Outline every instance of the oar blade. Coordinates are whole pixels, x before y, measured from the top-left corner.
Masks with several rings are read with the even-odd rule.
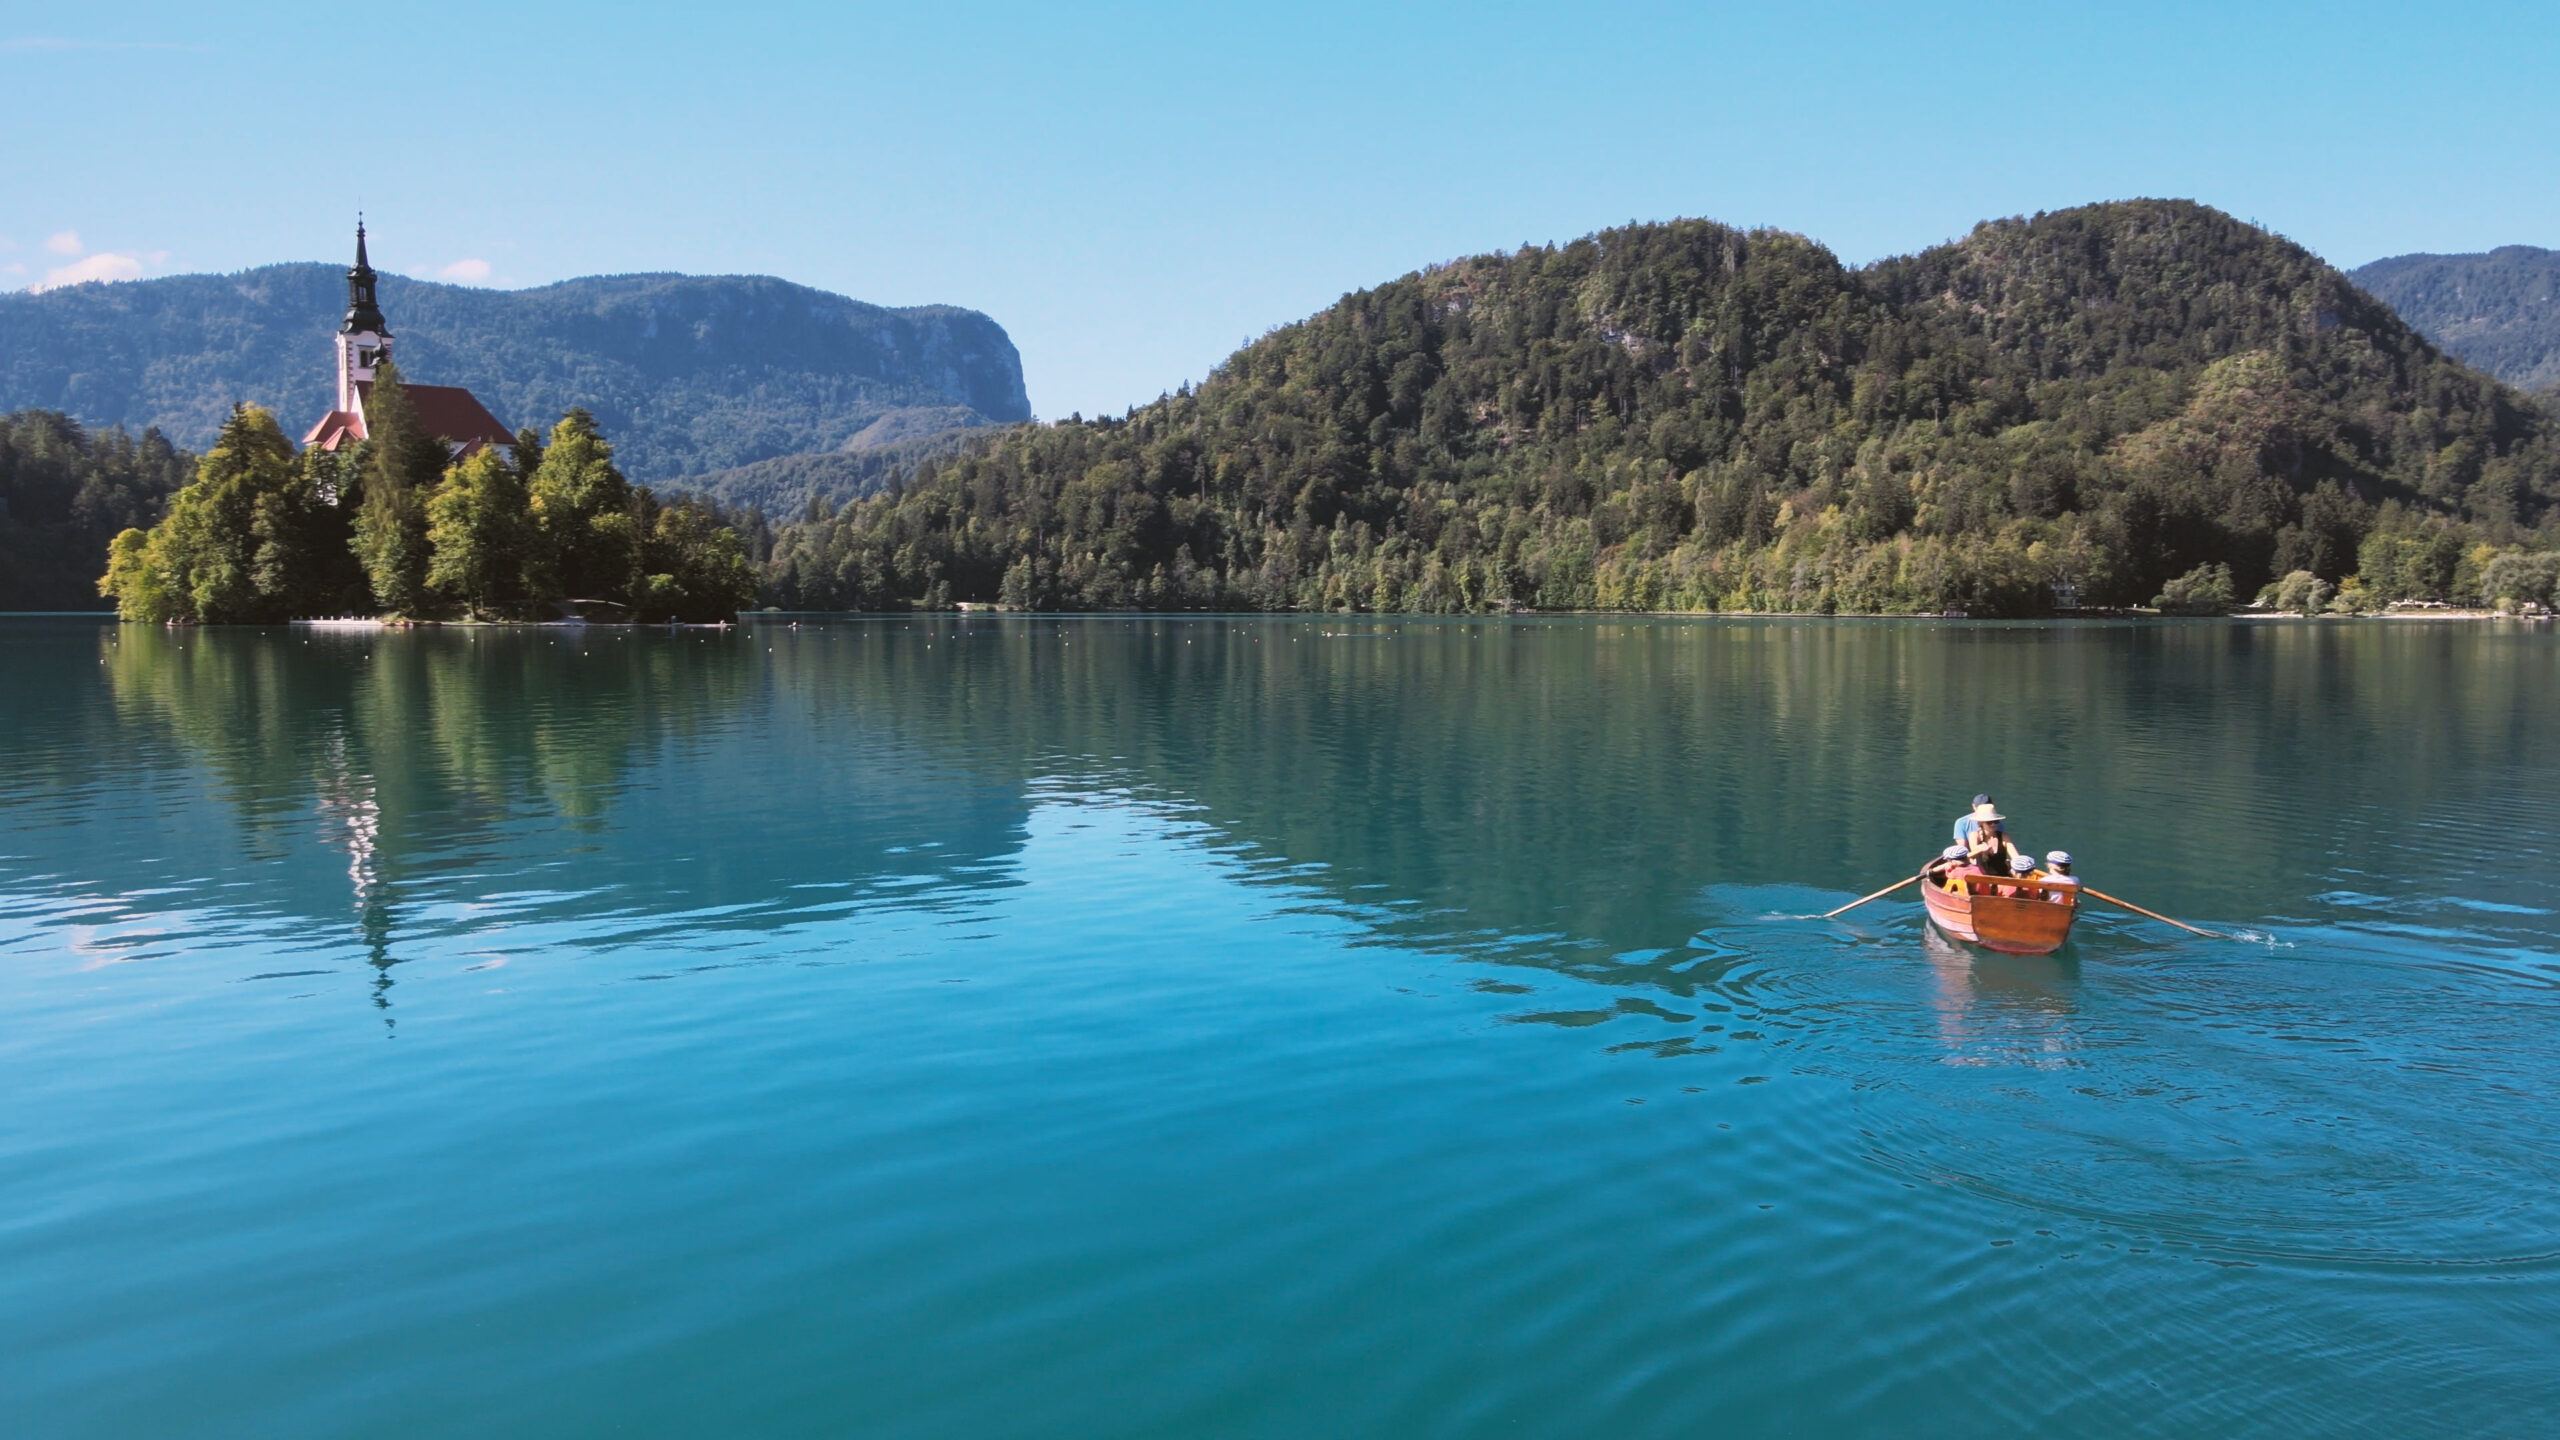
[[[2231,937],[2190,925],[2110,895],[2091,887],[2083,886],[2084,892],[2095,898],[2205,938],[2227,939]]]

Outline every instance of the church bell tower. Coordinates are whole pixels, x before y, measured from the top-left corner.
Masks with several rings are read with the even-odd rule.
[[[335,410],[356,414],[360,409],[359,383],[373,380],[377,367],[391,357],[392,337],[377,302],[377,275],[368,261],[364,226],[360,217],[356,235],[356,254],[353,268],[348,271],[348,309],[336,339],[337,363],[337,394]]]

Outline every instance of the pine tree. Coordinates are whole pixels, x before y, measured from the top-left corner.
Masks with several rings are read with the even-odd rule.
[[[157,430],[147,430],[139,440],[119,428],[92,431],[62,412],[31,410],[0,416],[0,610],[80,608],[96,592],[96,558],[121,529],[150,527],[164,514],[168,500],[193,477],[197,457],[179,454]]]
[[[355,518],[353,542],[378,606],[393,615],[415,618],[427,613],[433,598],[426,579],[431,557],[427,537],[426,499],[441,477],[448,457],[444,441],[423,431],[394,366],[383,364],[365,397],[366,440],[359,470],[362,495]]]

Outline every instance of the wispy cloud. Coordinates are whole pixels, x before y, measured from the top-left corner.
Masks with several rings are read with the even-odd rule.
[[[81,254],[84,248],[77,232],[73,230],[64,230],[51,235],[44,243],[44,249],[54,254],[66,256],[75,256]]]
[[[132,50],[157,51],[206,52],[209,46],[164,42],[99,41],[56,37],[21,37],[0,40],[0,53],[95,50],[100,51]]]
[[[434,272],[436,278],[461,283],[477,283],[487,280],[493,271],[490,263],[481,258],[466,258],[444,266]]]
[[[45,281],[31,288],[39,292],[83,283],[124,281],[140,278],[144,269],[144,262],[138,256],[101,251],[67,265],[47,270]]]

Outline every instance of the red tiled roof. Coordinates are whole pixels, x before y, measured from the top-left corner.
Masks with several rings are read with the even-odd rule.
[[[512,447],[515,437],[473,394],[463,387],[405,384],[404,388],[422,429],[456,445],[486,444]],[[372,382],[358,382],[360,394],[369,394]]]
[[[353,412],[333,410],[321,419],[305,437],[304,446],[333,452],[342,446],[363,440],[366,436],[361,416]]]

